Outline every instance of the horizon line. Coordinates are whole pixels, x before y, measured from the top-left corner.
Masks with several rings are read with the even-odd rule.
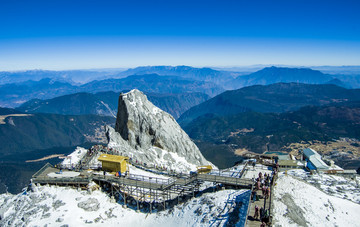
[[[86,68],[65,68],[61,69],[41,68],[29,68],[25,69],[5,70],[1,70],[0,68],[0,72],[15,72],[38,71],[95,71],[100,70],[98,71],[104,70],[102,71],[111,70],[124,70],[133,69],[141,67],[155,67],[159,66],[166,67],[178,67],[185,66],[195,68],[210,68],[216,70],[218,69],[245,68],[271,67],[273,66],[278,67],[285,67],[294,68],[298,67],[300,68],[323,67],[360,67],[360,65],[297,65],[275,64],[264,64],[242,65],[219,66],[211,66],[207,65],[203,66],[185,65],[167,65],[156,64],[152,65],[141,65],[129,67],[126,66],[112,67]]]

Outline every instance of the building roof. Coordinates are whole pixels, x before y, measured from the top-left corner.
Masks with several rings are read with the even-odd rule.
[[[97,159],[100,161],[116,162],[119,163],[125,160],[127,160],[130,158],[123,156],[115,155],[105,154],[101,154],[99,158]]]
[[[319,158],[321,157],[320,154],[319,154],[314,150],[310,148],[305,148],[307,149],[303,149],[303,154],[308,158],[313,155],[318,156]]]
[[[296,160],[279,160],[279,166],[303,166],[305,165],[301,162]]]
[[[204,170],[204,169],[208,170],[212,170],[212,166],[210,165],[206,165],[202,166],[197,166],[197,169],[200,170]]]
[[[309,160],[313,165],[316,169],[329,169],[329,167],[325,162],[320,159],[322,158],[315,155],[313,155],[309,157]]]
[[[278,159],[279,161],[282,160],[290,160],[290,156],[288,155],[278,155]]]
[[[352,169],[353,170],[343,170],[343,173],[346,174],[357,174],[356,170]]]

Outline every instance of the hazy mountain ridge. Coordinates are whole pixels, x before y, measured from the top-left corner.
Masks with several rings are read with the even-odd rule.
[[[80,83],[86,83],[91,81],[95,79],[102,79],[116,75],[120,72],[125,70],[123,69],[100,69],[96,70],[62,70],[58,71],[50,70],[35,70],[13,71],[0,71],[0,84],[19,83],[27,81],[30,79],[34,81],[38,81],[46,78],[50,78],[50,79],[73,84]]]
[[[121,91],[125,90],[138,89],[144,92],[159,93],[176,93],[197,92],[201,92],[211,96],[218,94],[225,90],[211,82],[196,81],[174,76],[160,76],[156,74],[145,74],[143,75],[134,75],[121,79],[110,79],[98,81],[93,81],[89,83],[83,85],[78,88],[82,91],[100,92],[107,91]]]
[[[143,66],[122,71],[118,69],[98,71],[87,70],[53,71],[37,70],[21,72],[0,72],[0,79],[3,75],[3,80],[0,84],[0,94],[3,94],[0,104],[1,106],[15,107],[24,102],[34,98],[45,99],[53,98],[58,96],[80,92],[88,92],[92,93],[110,91],[118,91],[135,89],[139,89],[145,92],[162,93],[171,93],[200,92],[212,96],[219,94],[226,89],[236,89],[253,85],[264,85],[282,82],[292,82],[314,84],[334,83],[340,86],[356,88],[360,86],[360,80],[358,76],[350,75],[335,75],[325,74],[320,71],[304,68],[267,67],[253,73],[246,75],[242,72],[226,71],[215,70],[210,68],[198,68],[187,66]],[[88,82],[84,84],[76,84],[72,81],[77,81]],[[24,81],[30,79],[34,81]]]
[[[347,137],[360,139],[360,102],[352,102],[348,103],[338,103],[322,106],[306,106],[296,111],[277,114],[273,113],[264,113],[248,112],[225,116],[220,116],[213,114],[204,115],[196,119],[183,128],[197,143],[203,143],[214,146],[220,149],[213,149],[213,152],[234,152],[235,149],[244,149],[255,152],[260,153],[267,151],[279,151],[284,146],[290,143],[315,140],[324,141],[329,141],[343,137]],[[233,164],[233,160],[228,160],[227,166]],[[208,159],[218,165],[216,160]],[[231,148],[227,150],[226,146]]]
[[[319,71],[306,68],[293,68],[277,67],[271,66],[273,67],[267,67],[263,69],[245,76],[240,76],[236,78],[233,82],[235,87],[244,87],[254,85],[267,85],[281,82],[286,83],[294,82],[298,83],[317,84],[323,84],[335,78],[333,76],[325,74]]]
[[[32,114],[28,116],[12,116],[5,119],[5,124],[0,124],[0,142],[2,145],[0,148],[0,155],[19,153],[25,152],[37,149],[45,149],[55,147],[67,147],[82,144],[86,142],[99,142],[105,139],[103,126],[107,124],[111,125],[114,124],[114,118],[110,117],[91,115],[84,115],[78,116],[72,115],[42,114]],[[102,130],[103,135],[100,134]]]
[[[46,98],[50,98],[70,93],[74,91],[75,86],[68,83],[61,82],[55,81],[49,78],[46,78],[39,81],[27,81],[19,83],[9,84],[0,85],[0,95],[1,97],[0,102],[0,106],[7,107],[13,107],[21,104],[31,99],[35,98],[39,98],[41,99]]]
[[[204,93],[210,96],[213,96],[224,91],[221,87],[209,82],[198,81],[194,81],[173,76],[159,76],[155,74],[149,75],[137,75],[128,77],[123,79],[110,79],[95,81],[79,86],[72,85],[68,83],[57,82],[48,78],[37,81],[28,81],[20,83],[0,85],[0,93],[1,97],[0,102],[0,106],[7,107],[15,107],[31,99],[48,99],[60,96],[81,92],[88,92],[93,93],[110,91],[119,92],[125,90],[130,90],[136,88],[145,92],[158,93],[170,93],[174,94],[181,93],[188,93],[199,92]]]
[[[230,87],[228,86],[230,81],[240,74],[236,72],[223,71],[215,70],[211,68],[198,68],[187,66],[145,66],[141,67],[132,68],[118,74],[123,75],[137,75],[150,74],[167,75],[176,76],[188,79],[210,82],[214,83],[228,89]]]
[[[316,85],[295,83],[276,83],[278,84],[265,85],[267,86],[258,85],[242,88],[237,90],[227,91],[197,106],[193,107],[187,111],[179,118],[179,121],[183,126],[200,116],[209,113],[222,115],[226,115],[249,111],[262,112],[269,112],[278,113],[296,110],[303,106],[312,105],[323,105],[337,102],[356,101],[360,100],[360,89],[346,89],[335,85],[327,84]]]
[[[116,117],[118,105],[118,98],[121,92],[114,92],[111,91],[107,92],[100,92],[95,94],[87,93],[78,93],[57,97],[52,99],[44,100],[34,99],[26,102],[16,109],[26,113],[49,113],[71,115],[93,114],[111,116]],[[147,94],[148,99],[161,109],[171,114],[174,118],[178,118],[181,114],[193,106],[197,105],[209,99],[208,95],[200,93],[186,93],[170,94],[148,93]]]

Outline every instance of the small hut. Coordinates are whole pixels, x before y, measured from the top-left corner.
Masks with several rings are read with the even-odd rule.
[[[102,170],[112,172],[118,172],[125,173],[127,170],[127,162],[129,158],[124,156],[115,155],[105,154],[101,154],[98,160],[102,162]]]
[[[198,166],[197,168],[197,172],[200,174],[206,174],[211,172],[212,168],[212,166],[210,165],[207,165],[203,166]]]

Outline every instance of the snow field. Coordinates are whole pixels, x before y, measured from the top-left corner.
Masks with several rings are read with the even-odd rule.
[[[124,208],[119,204],[114,202],[104,193],[100,191],[93,191],[91,194],[86,191],[80,191],[70,188],[51,186],[40,186],[35,188],[35,192],[33,192],[28,195],[0,195],[0,210],[5,210],[4,217],[0,222],[0,226],[42,226],[46,225],[51,226],[60,226],[64,225],[73,226],[114,226],[118,225],[127,226],[155,226],[159,227],[164,226],[208,226],[222,216],[221,223],[225,223],[229,213],[233,209],[235,197],[240,195],[245,194],[246,190],[225,190],[212,193],[207,193],[167,210],[151,214],[139,213],[132,209],[128,208]]]
[[[326,194],[310,184],[298,180],[288,175],[280,174],[274,190],[273,211],[275,226],[347,226],[360,226],[360,222],[358,220],[360,205],[347,200],[342,199]]]
[[[64,159],[61,164],[66,166],[69,165],[74,165],[74,166],[78,164],[81,159],[86,155],[87,151],[87,149],[81,147],[77,147],[74,152],[73,152]]]
[[[360,176],[350,177],[349,176],[345,177],[340,175],[331,175],[322,173],[318,174],[311,174],[303,170],[292,170],[287,172],[288,174],[294,176],[307,182],[311,184],[327,194],[352,201],[360,204]]]

